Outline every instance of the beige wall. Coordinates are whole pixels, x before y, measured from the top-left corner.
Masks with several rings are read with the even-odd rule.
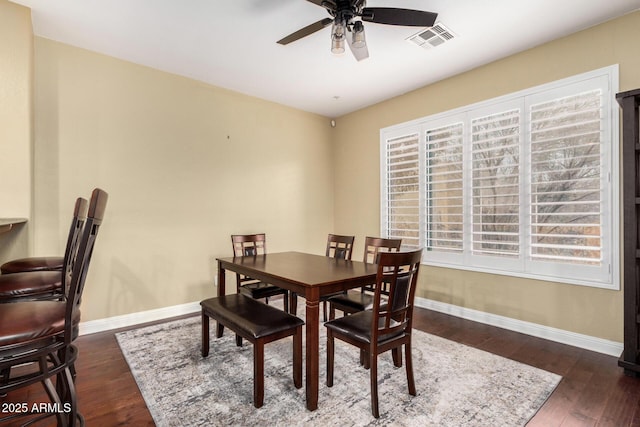
[[[0,217],[18,217],[31,219],[31,152],[32,124],[31,119],[32,97],[33,42],[30,9],[2,0],[0,6],[0,92]],[[7,260],[28,255],[28,225],[19,225],[10,232],[0,234],[0,263]]]
[[[349,230],[359,236],[380,234],[379,195],[379,129],[411,120],[617,63],[620,67],[620,91],[640,88],[640,58],[638,47],[640,36],[640,11],[470,71],[337,119],[336,135],[334,139],[335,195],[335,225],[337,229]],[[623,341],[622,292],[442,268],[426,267],[421,272],[419,296],[464,307],[619,342]],[[356,247],[356,253],[361,252],[362,247]]]
[[[41,38],[35,38],[35,212],[39,219],[35,227],[35,248],[37,252],[59,251],[59,233],[68,227],[73,201],[78,194],[88,197],[92,188],[101,187],[110,194],[105,220],[98,239],[83,303],[83,321],[192,302],[214,295],[215,257],[231,255],[230,233],[267,232],[268,251],[297,250],[322,253],[327,233],[333,230],[331,128],[325,118]]]

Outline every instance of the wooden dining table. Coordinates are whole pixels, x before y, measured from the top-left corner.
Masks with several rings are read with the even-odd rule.
[[[218,258],[218,296],[224,295],[226,291],[225,281],[226,271],[236,272],[291,291],[306,298],[306,351],[305,355],[306,373],[306,405],[309,410],[315,410],[318,406],[319,378],[319,317],[320,297],[329,294],[361,286],[375,282],[376,266],[357,261],[348,261],[317,255],[298,252],[282,252],[256,256],[240,257]],[[223,326],[218,323],[217,336],[222,336]]]

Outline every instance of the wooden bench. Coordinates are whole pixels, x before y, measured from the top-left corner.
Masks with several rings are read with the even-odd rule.
[[[257,409],[263,405],[264,395],[264,344],[293,335],[293,378],[295,387],[299,389],[302,385],[302,326],[304,322],[297,317],[241,294],[233,294],[216,297],[201,301],[202,313],[202,356],[207,357],[209,353],[209,318],[213,319],[225,326],[254,345],[254,405]]]

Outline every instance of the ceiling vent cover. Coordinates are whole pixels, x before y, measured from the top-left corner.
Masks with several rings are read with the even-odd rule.
[[[436,47],[448,41],[452,40],[455,36],[443,23],[436,23],[434,26],[415,34],[407,39],[409,41],[426,49]]]

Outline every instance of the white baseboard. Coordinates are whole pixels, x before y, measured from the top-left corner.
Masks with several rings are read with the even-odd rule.
[[[132,326],[148,322],[165,319],[177,316],[199,312],[201,310],[199,301],[151,310],[123,315],[102,319],[88,321],[80,323],[80,335],[88,334],[126,327]]]
[[[416,306],[447,314],[485,324],[561,343],[617,357],[623,352],[623,343],[608,340],[568,331],[524,321],[493,314],[436,301],[423,298],[416,297],[415,304]]]
[[[617,357],[623,352],[623,344],[621,343],[550,327],[493,314],[427,299],[416,297],[415,304],[420,307],[489,325],[581,348]],[[199,301],[152,310],[84,322],[80,323],[80,334],[82,335],[116,329],[187,314],[196,313],[200,311]]]

